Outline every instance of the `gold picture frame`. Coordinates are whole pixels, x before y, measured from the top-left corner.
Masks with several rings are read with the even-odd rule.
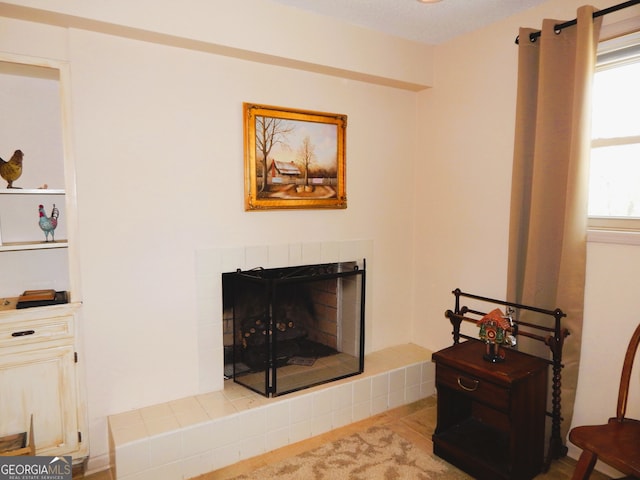
[[[322,208],[343,209],[347,207],[345,176],[345,152],[347,115],[327,113],[254,104],[244,102],[243,107],[244,121],[245,189],[245,211],[277,209],[317,209]]]

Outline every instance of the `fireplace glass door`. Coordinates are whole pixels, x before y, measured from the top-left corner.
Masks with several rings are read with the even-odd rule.
[[[232,293],[225,292],[225,296],[232,299],[233,329],[232,377],[234,381],[268,397],[280,395],[361,373],[364,368],[364,319],[365,265],[364,259],[360,266],[357,261],[270,269],[256,269],[225,274],[224,289],[230,288]]]

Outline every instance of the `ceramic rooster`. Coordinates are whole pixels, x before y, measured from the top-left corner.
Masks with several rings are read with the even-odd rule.
[[[54,203],[51,214],[49,217],[46,216],[43,205],[39,205],[39,225],[45,234],[45,241],[48,242],[49,233],[51,236],[51,241],[54,242],[54,232],[56,228],[58,223],[59,212]]]
[[[8,162],[0,158],[0,176],[8,182],[7,188],[20,188],[18,187],[13,187],[13,182],[21,176],[22,172],[23,152],[20,150],[16,150]]]

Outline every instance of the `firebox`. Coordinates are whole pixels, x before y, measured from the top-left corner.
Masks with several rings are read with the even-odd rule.
[[[226,337],[232,337],[232,345],[225,346],[225,374],[236,382],[267,397],[277,396],[362,373],[364,369],[364,324],[366,260],[268,269],[260,268],[223,274],[224,312],[230,312],[232,329]]]

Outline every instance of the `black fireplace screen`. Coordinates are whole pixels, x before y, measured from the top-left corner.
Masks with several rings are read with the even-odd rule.
[[[232,302],[233,336],[233,347],[225,369],[234,381],[268,397],[276,396],[362,373],[364,368],[364,351],[365,261],[360,265],[356,261],[270,269],[256,269],[223,274],[224,297]]]

